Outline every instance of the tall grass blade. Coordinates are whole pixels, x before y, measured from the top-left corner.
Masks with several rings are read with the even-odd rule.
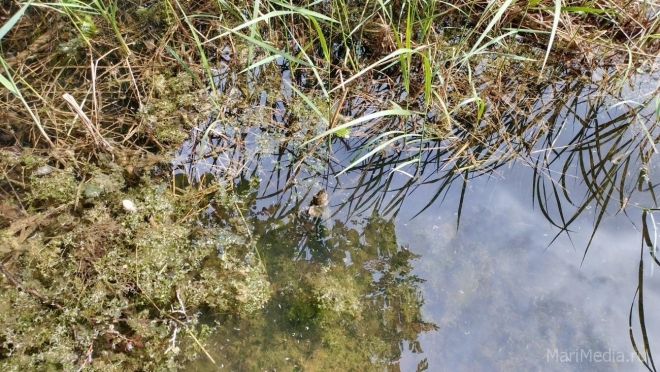
[[[180,57],[173,48],[172,49],[169,45],[165,45],[165,48],[172,56],[183,68],[200,87],[203,87],[204,85],[197,75],[190,68]]]
[[[319,139],[335,133],[338,131],[352,127],[362,123],[388,116],[408,116],[413,114],[414,112],[407,110],[402,109],[394,109],[379,111],[350,121],[344,124],[342,124],[326,131],[316,136],[302,144],[303,146]]]
[[[335,87],[329,91],[331,93],[337,90],[342,89],[349,83],[370,71],[376,67],[391,61],[397,57],[404,54],[408,54],[417,53],[428,47],[426,46],[421,46],[414,49],[410,49],[404,48],[398,49],[377,61],[366,67],[359,72]]]
[[[306,96],[306,95],[291,84],[289,82],[285,81],[288,87],[292,89],[316,114],[319,119],[323,121],[326,126],[329,126],[329,120],[327,116],[323,114],[319,108],[312,102],[310,98]]]
[[[7,79],[2,75],[0,75],[0,84],[10,91],[10,92],[16,96],[19,96],[19,92],[15,84],[11,81]]]
[[[546,52],[540,73],[540,75],[542,74],[548,59],[557,31],[558,27],[561,9],[561,0],[555,0],[554,17],[551,31]]]
[[[55,146],[54,145],[46,133],[39,119],[35,114],[25,99],[12,76],[12,71],[4,58],[0,54],[0,64],[6,75],[5,77],[1,71],[0,74],[0,84],[10,91],[14,96],[18,98],[25,107],[42,135],[51,146]],[[0,28],[0,41],[9,31],[20,19],[27,9],[32,3],[34,1],[31,0],[25,4]]]
[[[403,134],[385,141],[377,146],[366,154],[356,160],[353,160],[349,165],[336,175],[336,177],[346,172],[354,167],[358,164],[377,153],[383,150],[394,142],[408,138],[415,137],[422,137],[418,134]],[[382,134],[373,139],[365,148],[376,142],[380,139],[388,136],[394,134],[400,134],[405,132],[397,131],[391,131]]]
[[[33,0],[31,0],[25,4],[0,28],[0,41],[8,32],[19,20],[23,15],[27,9],[33,2]]]
[[[307,67],[311,67],[309,63],[281,50],[279,50],[272,46],[266,43],[239,32],[236,32],[232,29],[228,29],[229,32],[244,39],[249,43],[260,47],[270,52],[276,56],[280,56],[286,59],[291,62],[294,62]]]
[[[502,16],[506,11],[511,4],[513,0],[506,0],[501,6],[501,7],[493,17],[493,19],[489,23],[477,41],[473,46],[471,50],[468,54],[468,56],[473,55],[474,53],[479,47],[482,41],[487,37],[489,33],[497,23],[501,20]],[[490,8],[497,2],[491,2],[483,13],[487,13]]]
[[[252,18],[254,19],[258,18],[260,5],[261,5],[261,0],[255,0],[253,4]],[[254,44],[249,42],[248,49],[248,55],[247,64],[252,63],[254,55]],[[257,33],[257,23],[255,22],[250,25],[250,38],[256,39]]]
[[[200,56],[201,62],[204,69],[207,75],[209,82],[208,82],[212,92],[214,93],[216,92],[216,88],[209,62],[203,47],[203,45],[198,36],[197,31],[190,20],[190,18],[185,12],[178,0],[175,1],[185,21],[189,28]]]

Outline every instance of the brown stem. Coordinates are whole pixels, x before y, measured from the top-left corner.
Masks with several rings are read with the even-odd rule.
[[[0,271],[17,287],[26,292],[31,294],[39,299],[44,304],[48,306],[52,306],[62,311],[65,309],[57,303],[53,301],[49,301],[47,297],[36,290],[35,289],[27,288],[10,273],[6,268],[2,262],[0,262]]]

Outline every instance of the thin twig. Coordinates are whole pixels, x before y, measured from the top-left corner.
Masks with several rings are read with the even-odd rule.
[[[18,288],[26,292],[31,294],[39,299],[43,304],[57,308],[59,310],[64,311],[65,309],[55,301],[50,301],[47,297],[36,290],[35,289],[27,288],[17,279],[8,271],[2,262],[0,262],[0,271]]]

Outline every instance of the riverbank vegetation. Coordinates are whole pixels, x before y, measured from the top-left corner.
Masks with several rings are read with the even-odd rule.
[[[326,333],[329,324],[346,315],[354,330],[370,291],[388,292],[406,299],[405,336],[381,327],[383,338],[374,337],[379,363],[394,364],[398,355],[389,340],[414,342],[416,334],[436,328],[421,319],[414,277],[409,286],[385,286],[383,280],[357,284],[330,268],[293,281],[291,262],[278,263],[260,249],[261,232],[246,219],[261,181],[254,165],[271,153],[284,175],[281,187],[304,183],[299,175],[359,170],[363,177],[348,203],[358,203],[356,214],[376,205],[393,215],[414,182],[436,182],[440,187],[430,206],[454,180],[465,190],[468,178],[492,172],[511,160],[521,160],[538,169],[535,192],[544,213],[563,232],[592,203],[597,204],[600,221],[614,195],[622,210],[632,184],[625,177],[640,159],[639,180],[655,148],[655,113],[648,110],[653,94],[635,101],[623,99],[634,75],[657,70],[659,7],[649,3],[612,0],[586,3],[554,1],[342,1],[157,1],[143,2],[112,0],[43,2],[0,0],[0,85],[0,248],[2,269],[0,359],[3,370],[49,369],[104,370],[174,369],[200,355],[212,362],[205,345],[215,327],[200,316],[250,317],[271,305],[274,297],[290,305],[288,320],[313,324],[319,337],[336,347],[352,334]],[[585,96],[598,98],[582,107],[576,135],[557,146],[566,110]],[[374,196],[391,172],[406,174],[411,181],[388,203]],[[573,167],[594,192],[580,201],[561,192]],[[626,108],[615,120],[600,123],[597,107]],[[390,259],[413,256],[390,242]],[[570,211],[550,206],[557,199],[566,198],[576,207]],[[362,367],[373,357],[349,355]],[[383,258],[377,270],[389,276],[387,259]],[[402,275],[409,279],[409,264],[398,262]],[[316,354],[329,358],[310,346],[299,358]],[[576,151],[599,146],[595,156]],[[349,153],[344,162],[335,160],[340,150]],[[396,318],[390,311],[381,311],[391,321]],[[570,158],[558,166],[555,159]],[[330,358],[318,365],[333,365]]]

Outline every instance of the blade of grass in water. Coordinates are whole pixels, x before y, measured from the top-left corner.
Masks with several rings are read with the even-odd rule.
[[[282,57],[291,62],[295,62],[296,63],[307,67],[311,67],[308,62],[302,60],[290,54],[283,51],[279,50],[272,46],[266,43],[256,39],[250,37],[239,32],[235,32],[228,29],[231,33],[244,39],[249,43],[259,46],[277,56],[278,55]]]
[[[211,92],[215,93],[216,89],[212,71],[207,57],[202,44],[198,36],[197,31],[190,20],[190,18],[185,12],[178,0],[175,1],[185,21],[189,28],[197,49],[200,56],[201,62],[204,69],[207,75],[209,85],[211,89]],[[217,105],[217,103],[213,102]]]
[[[205,41],[204,43],[210,43],[246,28],[250,28],[251,29],[261,22],[270,20],[274,18],[278,19],[284,16],[295,14],[300,14],[293,10],[274,10],[266,14],[259,16],[230,29],[226,28],[227,31],[219,35]],[[337,21],[333,19],[314,12],[306,12],[305,15],[314,20],[321,19],[329,22],[336,23]],[[249,35],[255,40],[256,36]]]
[[[255,0],[253,4],[252,18],[254,19],[258,18],[260,5],[261,5],[261,0]],[[252,63],[254,55],[254,44],[249,42],[248,47],[248,53],[247,64]],[[256,40],[257,32],[257,24],[256,22],[249,25],[250,33],[250,38]]]
[[[428,47],[426,46],[421,46],[414,49],[407,49],[405,48],[396,50],[372,64],[366,67],[359,72],[335,87],[329,91],[331,93],[344,87],[349,83],[375,68],[387,62],[390,62],[400,55],[410,53],[417,53]]]
[[[383,150],[395,142],[401,140],[405,140],[409,138],[419,138],[423,137],[419,134],[411,133],[413,134],[403,134],[405,132],[397,131],[392,131],[381,134],[370,142],[375,143],[380,139],[387,136],[394,134],[401,134],[396,136],[380,144],[363,156],[358,159],[354,160],[345,168],[340,172],[336,175],[338,176],[346,172],[354,167],[363,161],[376,154]],[[417,158],[412,161],[416,162]],[[364,147],[371,146],[369,144]],[[399,168],[397,167],[395,170]]]
[[[173,48],[172,49],[169,45],[165,45],[165,48],[172,56],[184,69],[198,85],[198,86],[202,87],[204,86],[202,82],[199,78],[180,57]]]
[[[342,124],[326,131],[316,136],[302,144],[303,146],[319,139],[335,133],[340,130],[349,128],[368,121],[388,116],[408,116],[414,113],[408,110],[401,109],[395,109],[385,110],[373,113],[350,121],[344,124]]]
[[[329,120],[321,111],[311,100],[310,98],[300,91],[294,86],[288,82],[286,80],[285,82],[288,87],[292,89],[317,115],[318,118],[323,121],[326,126],[329,126]]]

